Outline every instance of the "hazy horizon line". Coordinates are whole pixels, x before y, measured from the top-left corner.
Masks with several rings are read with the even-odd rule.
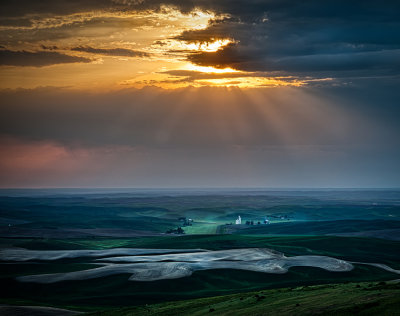
[[[355,190],[400,190],[400,187],[224,187],[219,187],[6,187],[0,188],[0,191],[9,190],[114,190],[112,191],[119,190],[289,190]]]

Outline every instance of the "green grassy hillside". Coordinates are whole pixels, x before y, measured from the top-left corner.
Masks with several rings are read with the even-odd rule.
[[[183,316],[188,315],[192,316],[209,315],[299,315],[321,314],[328,315],[400,315],[400,284],[388,284],[381,282],[379,283],[361,283],[335,284],[267,290],[223,296],[150,305],[92,313],[91,316],[122,316],[161,315],[166,316],[179,315]]]
[[[20,275],[71,271],[78,270],[84,266],[90,268],[85,257],[80,259],[60,260],[48,263],[29,262],[21,264],[0,263],[1,303],[16,303],[22,300],[28,304],[51,304],[57,306],[91,310],[121,306],[133,306],[171,301],[230,294],[265,289],[334,283],[386,281],[396,279],[398,275],[373,267],[357,265],[353,271],[340,273],[330,272],[315,268],[297,267],[282,275],[233,270],[228,269],[220,270],[198,271],[189,277],[173,280],[163,280],[151,282],[133,282],[127,280],[130,275],[119,275],[84,281],[66,281],[59,283],[43,285],[39,284],[17,282],[14,278]],[[254,247],[264,247],[281,251],[288,255],[326,255],[351,261],[372,262],[384,263],[394,268],[400,268],[400,242],[365,238],[349,238],[328,236],[312,237],[298,236],[276,237],[233,235],[194,235],[190,236],[179,236],[114,239],[108,238],[71,239],[58,240],[54,239],[0,239],[0,247],[20,247],[32,249],[101,249],[117,247],[160,248],[205,248],[215,250]]]

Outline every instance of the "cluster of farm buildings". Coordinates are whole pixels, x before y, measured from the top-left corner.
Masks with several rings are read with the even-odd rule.
[[[263,218],[265,219],[261,221],[257,221],[256,224],[260,225],[261,224],[270,224],[270,222],[267,218]],[[235,222],[236,225],[241,225],[242,223],[242,219],[240,215],[239,215]],[[250,221],[246,221],[245,224],[248,225],[254,225],[255,223],[256,222],[252,220]]]

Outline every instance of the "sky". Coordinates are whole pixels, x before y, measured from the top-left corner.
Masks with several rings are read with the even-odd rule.
[[[0,188],[111,187],[164,188],[213,187],[320,188],[400,188],[400,26],[398,1],[236,0],[57,0],[3,0],[0,6]]]

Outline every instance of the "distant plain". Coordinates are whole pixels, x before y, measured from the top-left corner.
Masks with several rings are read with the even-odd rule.
[[[113,310],[117,307],[143,306],[149,304],[271,289],[338,283],[359,282],[384,282],[399,279],[399,275],[373,266],[358,264],[353,262],[385,264],[394,269],[400,269],[400,192],[395,190],[363,190],[250,191],[246,190],[222,191],[150,191],[109,192],[105,190],[87,192],[71,191],[9,191],[0,191],[0,251],[17,248],[43,251],[56,250],[104,250],[116,248],[173,249],[184,251],[188,249],[222,250],[263,248],[282,253],[286,256],[326,256],[354,263],[354,269],[346,272],[332,272],[313,267],[291,267],[286,274],[273,274],[227,268],[215,270],[194,271],[192,275],[176,279],[145,282],[129,281],[130,274],[121,273],[88,280],[55,282],[51,284],[23,283],[17,280],[26,276],[80,271],[99,267],[95,261],[84,257],[64,257],[50,261],[32,258],[23,262],[17,262],[6,256],[0,257],[1,303],[16,305],[39,305],[60,307],[84,311]],[[184,234],[166,233],[178,227],[184,230]],[[242,226],[233,224],[239,215],[243,218]],[[191,226],[186,226],[183,218],[194,220]]]

